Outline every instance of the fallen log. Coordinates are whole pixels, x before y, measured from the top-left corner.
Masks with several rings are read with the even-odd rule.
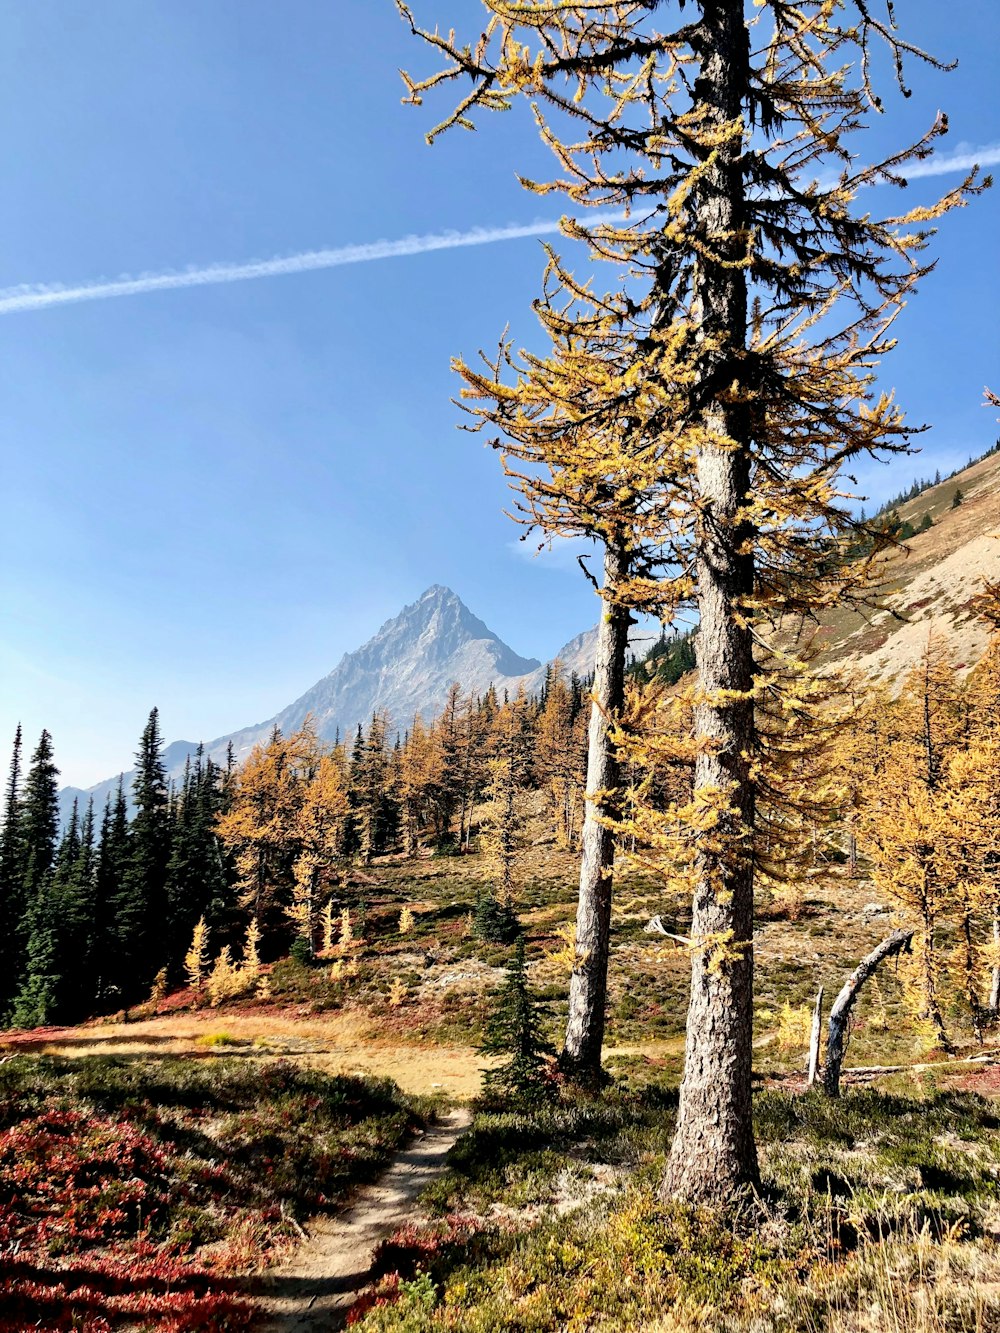
[[[909,952],[914,931],[896,930],[865,957],[845,984],[835,1001],[829,1017],[826,1066],[824,1076],[824,1092],[833,1099],[839,1096],[841,1068],[845,1052],[847,1031],[851,1011],[861,988],[884,960],[902,952]]]
[[[941,1068],[951,1068],[964,1065],[975,1065],[992,1066],[1000,1063],[1000,1053],[988,1053],[962,1058],[952,1058],[942,1061],[924,1062],[886,1066],[858,1066],[842,1069],[841,1074],[842,1079],[852,1081],[879,1077],[883,1075],[899,1073],[918,1073]]]

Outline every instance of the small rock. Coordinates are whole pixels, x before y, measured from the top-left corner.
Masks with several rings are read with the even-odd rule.
[[[889,914],[890,909],[887,905],[878,903],[870,903],[865,905],[862,911],[862,916],[867,917]]]

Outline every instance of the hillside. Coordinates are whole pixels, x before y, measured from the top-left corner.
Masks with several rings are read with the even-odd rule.
[[[899,507],[899,517],[916,527],[926,513],[931,517],[934,526],[911,537],[902,548],[888,553],[881,562],[879,580],[884,609],[866,615],[844,610],[827,616],[820,634],[824,661],[852,668],[877,681],[897,680],[916,664],[931,635],[946,639],[957,665],[969,670],[981,656],[987,640],[986,626],[976,618],[970,606],[984,579],[1000,581],[1000,454],[992,454]],[[961,491],[962,503],[953,508],[955,492]]]

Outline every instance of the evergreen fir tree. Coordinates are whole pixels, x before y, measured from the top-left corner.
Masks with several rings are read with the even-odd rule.
[[[19,723],[15,733],[9,776],[5,792],[2,824],[0,828],[0,1020],[7,1011],[14,994],[16,980],[21,966],[19,945],[21,924],[24,913],[24,871],[23,811],[20,798],[21,778],[22,731]]]
[[[13,1021],[16,1026],[31,1028],[48,1024],[54,1019],[61,982],[59,971],[59,912],[52,875],[48,873],[35,884],[25,920],[24,968],[13,1008]]]
[[[24,915],[19,925],[22,965],[13,1013],[15,1023],[22,1026],[36,1026],[49,1021],[55,1004],[58,984],[57,953],[58,914],[53,895],[53,870],[56,862],[59,819],[57,785],[58,770],[54,764],[51,737],[44,729],[33,755],[26,781],[23,801]]]
[[[362,726],[359,722],[354,740],[349,767],[349,793],[350,813],[345,824],[343,853],[347,856],[357,856],[361,846],[360,825],[360,808],[362,800],[362,791],[364,756],[364,734]]]
[[[359,857],[367,865],[373,856],[384,851],[399,827],[399,807],[389,780],[391,767],[386,744],[388,717],[383,713],[374,713],[366,737],[360,729],[352,758],[350,789],[350,799],[353,812],[353,826],[357,839]]]
[[[539,1006],[529,989],[525,956],[524,935],[518,937],[505,980],[497,991],[480,1050],[485,1054],[504,1057],[502,1063],[484,1073],[483,1084],[485,1096],[523,1102],[539,1101],[545,1094],[547,1058],[552,1049],[542,1036]]]
[[[161,753],[162,745],[159,729],[158,710],[153,708],[140,740],[133,788],[136,811],[130,830],[128,863],[117,903],[118,930],[128,991],[133,994],[148,992],[154,976],[166,960],[166,870],[170,853],[167,780]]]
[[[91,796],[80,825],[78,853],[71,872],[69,893],[64,903],[64,909],[74,922],[74,933],[71,942],[78,987],[86,1003],[87,1011],[91,1011],[97,996],[94,963],[96,854],[95,826],[93,800]]]
[[[233,872],[216,830],[217,819],[227,807],[229,787],[220,768],[204,756],[203,748],[199,745],[193,766],[187,762],[171,825],[170,852],[166,873],[166,898],[169,965],[177,972],[196,922],[203,917],[214,939],[227,943],[235,943],[237,928]]]
[[[26,903],[28,907],[36,890],[49,876],[55,863],[59,824],[57,777],[59,771],[54,764],[52,741],[48,731],[43,730],[32,758],[25,785],[21,823],[24,873],[23,885]]]
[[[129,848],[129,823],[123,781],[120,777],[114,800],[107,799],[102,818],[100,840],[96,855],[92,908],[91,972],[97,1008],[106,1008],[116,1002],[124,992],[127,982],[119,941],[117,910],[123,895]]]
[[[51,878],[37,898],[31,918],[25,975],[17,1006],[18,1020],[27,1025],[80,1021],[93,1011],[95,988],[91,955],[93,896],[94,840],[92,801],[81,822],[75,801],[71,818],[60,844]]]

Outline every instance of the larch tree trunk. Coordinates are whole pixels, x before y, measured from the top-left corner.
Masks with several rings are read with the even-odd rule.
[[[865,957],[845,984],[834,1003],[829,1018],[827,1052],[824,1076],[824,1091],[828,1097],[835,1098],[840,1095],[840,1078],[851,1011],[862,987],[884,960],[911,948],[914,931],[897,930]]]
[[[819,1059],[822,1017],[822,1005],[824,993],[824,987],[820,986],[815,1003],[811,1025],[807,1071],[807,1085],[813,1087],[817,1081],[819,1070]]]
[[[936,957],[936,914],[925,901],[923,916],[922,966],[925,996],[925,1010],[923,1016],[931,1023],[938,1045],[950,1054],[953,1048],[945,1026],[938,990],[938,981]]]
[[[962,892],[962,923],[961,927],[964,981],[966,999],[975,1038],[978,1043],[982,1045],[984,1038],[983,1012],[979,994],[978,977],[979,972],[977,950],[973,929],[973,907],[971,902],[967,883],[963,883]]]
[[[605,551],[604,588],[609,597],[604,601],[599,625],[589,727],[585,817],[581,838],[581,863],[575,945],[575,965],[570,979],[569,1010],[562,1065],[580,1083],[596,1084],[601,1078],[601,1054],[604,1036],[615,845],[615,832],[603,821],[616,814],[621,772],[611,731],[623,705],[630,611],[615,600],[615,593],[629,570],[625,549],[609,542]]]
[[[699,743],[693,788],[710,802],[722,796],[718,837],[700,837],[693,899],[691,988],[678,1119],[662,1190],[664,1196],[711,1204],[727,1202],[759,1178],[751,1112],[753,967],[753,832],[755,820],[755,788],[750,769],[755,747],[753,640],[744,615],[754,588],[753,533],[742,517],[751,485],[750,414],[730,390],[743,379],[748,309],[746,270],[739,264],[746,251],[744,184],[740,166],[742,142],[739,133],[718,147],[693,193],[692,220],[702,249],[695,269],[693,297],[704,352],[700,377],[706,438],[696,461],[700,508],[696,563],[699,622],[697,656],[701,701],[695,709],[695,731]],[[743,0],[702,0],[702,19],[693,45],[701,63],[693,94],[707,121],[722,130],[739,122],[749,84],[749,48]]]

